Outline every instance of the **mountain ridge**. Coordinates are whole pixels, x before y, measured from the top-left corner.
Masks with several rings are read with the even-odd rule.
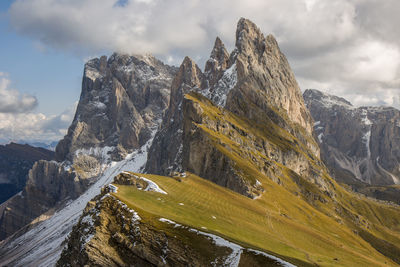
[[[305,100],[316,122],[314,127],[316,136],[319,141],[324,160],[333,173],[337,173],[338,179],[358,180],[373,185],[387,185],[400,183],[399,160],[399,142],[396,137],[400,133],[397,126],[400,125],[400,111],[391,107],[354,107],[347,100],[315,90],[306,90],[304,93]]]
[[[272,35],[265,37],[254,23],[242,18],[237,24],[236,47],[229,55],[218,37],[203,72],[188,56],[184,59],[179,69],[158,65],[148,55],[144,58],[115,54],[108,59],[103,57],[88,62],[85,68],[80,105],[67,135],[57,148],[58,162],[42,162],[32,171],[31,188],[49,189],[49,184],[39,182],[53,176],[46,173],[40,176],[40,170],[49,165],[61,174],[57,183],[45,193],[52,193],[63,188],[67,196],[76,195],[65,205],[61,205],[53,215],[2,242],[0,249],[0,264],[25,265],[53,265],[58,261],[59,266],[108,263],[112,266],[142,263],[151,266],[191,262],[189,257],[179,255],[186,244],[195,261],[226,265],[242,266],[251,263],[256,266],[262,266],[265,259],[260,262],[257,253],[267,253],[291,263],[307,266],[314,265],[394,266],[400,263],[400,208],[396,205],[372,200],[344,188],[329,176],[328,170],[320,158],[320,148],[313,135],[313,119],[305,104],[299,87],[289,64]],[[194,235],[187,236],[185,229],[192,229],[189,233],[209,237],[201,241],[209,247],[203,250],[197,246]],[[218,254],[221,238],[231,245]],[[155,95],[162,96],[165,88],[171,95],[160,99],[153,99]],[[76,179],[89,183],[76,189]],[[156,92],[146,101],[146,94],[153,88]],[[154,72],[166,74],[155,80]],[[176,235],[186,238],[180,244]],[[248,248],[256,250],[256,254],[247,252]],[[73,181],[73,186],[64,186],[69,181]]]

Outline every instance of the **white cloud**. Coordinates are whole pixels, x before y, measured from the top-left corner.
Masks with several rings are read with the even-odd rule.
[[[52,116],[47,116],[41,113],[21,113],[17,114],[5,113],[0,113],[0,138],[3,142],[14,141],[42,142],[46,143],[59,140],[66,134],[68,127],[72,121],[75,111],[77,103],[76,103],[61,114]]]
[[[11,80],[9,80],[8,76],[5,72],[0,72],[0,113],[22,113],[30,111],[36,107],[38,103],[36,97],[26,94],[22,94],[16,90],[10,89]]]
[[[397,99],[400,87],[400,34],[398,10],[400,9],[400,1],[394,0],[379,1],[375,0],[334,0],[330,1],[314,0],[251,0],[247,1],[237,0],[190,0],[184,1],[172,0],[166,1],[155,0],[15,0],[9,11],[12,25],[17,31],[30,37],[44,45],[78,53],[84,56],[113,51],[129,53],[154,53],[170,63],[179,63],[186,54],[203,64],[208,56],[215,37],[220,36],[230,49],[234,46],[235,24],[241,16],[251,19],[266,33],[274,34],[286,54],[303,89],[317,85],[321,89],[329,90],[333,93],[349,98],[359,94],[360,103],[390,103],[389,99]],[[369,96],[375,95],[376,99]]]
[[[354,67],[351,73],[353,80],[377,81],[380,82],[389,82],[395,80],[400,61],[400,51],[396,46],[373,40],[375,41],[366,42],[357,47],[352,54],[354,62]]]

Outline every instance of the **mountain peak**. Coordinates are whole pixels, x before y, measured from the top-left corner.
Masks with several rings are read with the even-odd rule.
[[[218,36],[215,41],[214,46],[209,59],[206,63],[205,68],[205,75],[207,79],[208,84],[206,85],[212,90],[216,83],[221,77],[223,73],[229,66],[229,58],[230,56],[223,43]]]
[[[225,47],[225,46],[222,41],[219,37],[216,37],[216,38],[213,49],[210,55],[210,59],[206,62],[205,71],[206,73],[210,71],[211,70],[215,71],[216,70],[222,70],[226,69],[229,63],[229,54]]]
[[[352,104],[350,102],[343,98],[333,95],[314,89],[306,89],[303,94],[304,99],[307,105],[310,101],[316,101],[320,102],[323,106],[328,107],[336,106],[340,106],[351,109],[354,108]]]
[[[179,69],[178,73],[175,77],[172,86],[172,92],[175,87],[175,89],[179,88],[182,84],[186,84],[189,87],[200,87],[201,85],[201,78],[203,74],[198,66],[190,57],[186,56],[183,61]]]
[[[236,34],[236,48],[240,51],[238,52],[246,51],[249,46],[251,48],[257,43],[264,40],[264,36],[259,28],[251,21],[247,19],[243,18],[241,18],[238,23],[237,25]]]
[[[262,34],[260,30],[257,25],[248,19],[244,18],[242,18],[238,21],[237,25],[236,34],[236,39],[238,39],[245,34],[252,35],[250,34],[255,34],[257,35]]]

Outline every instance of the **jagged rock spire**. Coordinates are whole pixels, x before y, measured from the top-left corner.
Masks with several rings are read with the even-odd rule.
[[[283,127],[283,121],[292,122],[301,126],[311,136],[313,122],[308,110],[305,107],[301,92],[294,75],[286,58],[280,50],[276,40],[271,34],[265,37],[258,27],[254,23],[247,19],[241,18],[237,24],[236,37],[236,47],[231,56],[231,60],[236,62],[238,86],[229,93],[227,101],[227,108],[241,115],[254,117],[261,113],[243,109],[240,104],[243,101],[254,104],[254,106],[267,113],[270,114],[272,110],[280,111],[274,115],[281,118],[274,121]]]
[[[219,37],[217,37],[215,41],[213,49],[211,53],[210,58],[206,63],[205,68],[205,73],[214,72],[217,70],[225,70],[227,67],[229,63],[229,54],[225,47],[225,46]]]
[[[168,113],[168,122],[172,119],[177,119],[177,114],[176,110],[183,99],[183,95],[196,88],[201,88],[204,80],[204,76],[202,72],[196,63],[189,57],[185,57],[180,67],[178,72],[174,78],[171,87],[171,92],[170,103]]]
[[[174,171],[178,171],[182,169],[181,162],[182,164],[182,123],[183,117],[182,102],[185,94],[193,90],[197,90],[201,88],[205,80],[204,75],[200,69],[194,61],[188,57],[185,57],[177,73],[172,82],[169,109],[163,119],[162,128],[156,135],[149,152],[149,157],[146,164],[146,172],[167,175]]]
[[[210,93],[214,90],[215,85],[221,77],[223,73],[229,66],[229,54],[220,38],[218,36],[215,41],[214,46],[209,59],[206,63],[205,68],[205,75],[207,80],[205,84]]]

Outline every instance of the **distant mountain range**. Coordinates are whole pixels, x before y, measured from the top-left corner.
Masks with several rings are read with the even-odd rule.
[[[34,147],[44,148],[48,150],[55,151],[55,149],[58,143],[58,141],[44,142],[33,141],[19,140],[15,140],[11,141],[7,140],[0,140],[0,145],[6,145],[12,143],[20,144],[22,145],[26,144],[31,146]]]
[[[390,200],[400,204],[400,111],[392,107],[354,107],[348,100],[313,89],[304,91],[303,97],[315,121],[314,126],[314,134],[319,143],[321,150],[321,157],[335,179],[351,186],[353,190],[374,197],[385,200]]]

